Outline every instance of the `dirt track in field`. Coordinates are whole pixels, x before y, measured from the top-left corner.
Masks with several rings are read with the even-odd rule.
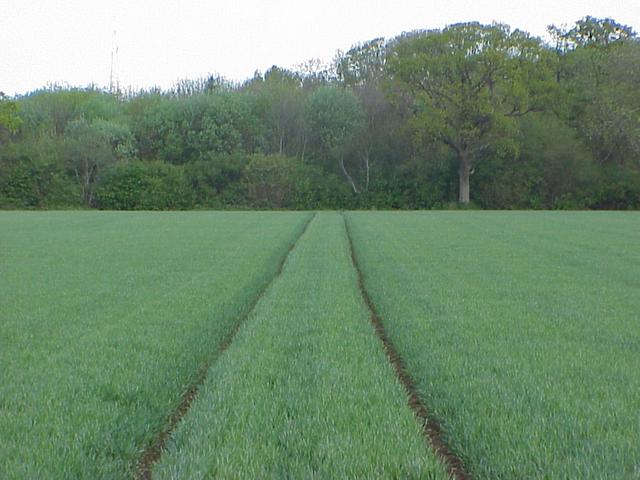
[[[363,275],[355,253],[349,224],[343,215],[350,248],[352,263],[358,274],[358,285],[362,296],[370,312],[370,319],[373,327],[383,346],[385,352],[399,380],[404,387],[408,396],[408,403],[420,423],[425,439],[430,447],[446,467],[448,474],[453,478],[459,480],[468,480],[471,476],[466,472],[463,462],[449,447],[444,440],[444,433],[438,421],[430,415],[418,392],[413,379],[408,372],[403,360],[387,335],[382,322],[372,301],[365,287]]]
[[[157,435],[152,443],[142,454],[137,464],[134,477],[139,480],[151,480],[153,465],[159,460],[165,448],[167,441],[177,426],[187,413],[199,391],[200,386],[204,383],[209,369],[214,362],[232,343],[238,331],[270,286],[282,273],[284,265],[292,250],[304,234],[315,217],[315,212],[309,219],[299,234],[290,245],[286,253],[280,261],[276,272],[270,281],[265,284],[255,297],[244,314],[239,317],[230,331],[224,338],[216,351],[199,369],[195,380],[189,389],[184,393],[178,406],[168,418],[164,429]]]

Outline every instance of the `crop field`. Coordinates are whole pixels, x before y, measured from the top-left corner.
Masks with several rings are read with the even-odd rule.
[[[423,441],[419,427],[405,401],[403,391],[368,320],[368,313],[359,291],[342,216],[336,213],[320,213],[289,256],[281,276],[274,282],[239,332],[234,342],[212,369],[197,401],[174,436],[175,443],[158,467],[158,478],[204,478],[207,474],[220,478],[446,478],[445,471]]]
[[[423,398],[448,435],[448,442],[476,478],[562,478],[603,479],[640,478],[640,216],[636,213],[591,212],[472,212],[394,213],[350,213],[348,219],[367,287],[391,340],[401,352]]]
[[[505,478],[640,478],[640,215],[636,213],[585,212],[253,212],[0,212],[0,479],[49,478]],[[425,425],[419,409],[426,410],[430,421]]]
[[[0,478],[122,478],[132,474],[141,451],[148,445],[194,381],[201,366],[214,358],[220,343],[263,286],[273,277],[281,260],[311,215],[303,213],[127,213],[5,212],[0,214],[0,347]]]

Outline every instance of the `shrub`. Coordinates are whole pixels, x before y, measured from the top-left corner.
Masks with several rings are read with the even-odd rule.
[[[37,164],[28,159],[24,158],[14,163],[0,164],[0,208],[43,208],[76,207],[81,206],[81,195],[75,182],[53,164]]]
[[[126,210],[168,210],[187,209],[193,207],[193,194],[181,167],[161,162],[151,162],[133,161],[125,163],[116,163],[105,170],[99,181],[96,192],[96,205],[101,209]]]
[[[185,172],[188,182],[194,193],[196,204],[201,207],[208,207],[221,208],[225,206],[242,205],[243,203],[241,184],[243,173],[249,159],[244,153],[224,154],[217,154],[211,153],[202,160],[184,165]]]
[[[243,174],[244,197],[248,207],[255,208],[284,208],[300,210],[345,208],[354,204],[353,197],[346,184],[338,179],[335,175],[327,174],[319,167],[306,164],[297,158],[278,155],[269,155],[257,154],[251,156]]]

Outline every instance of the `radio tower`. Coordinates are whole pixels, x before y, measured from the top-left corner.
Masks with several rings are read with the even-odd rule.
[[[117,72],[115,71],[117,66],[117,62],[118,48],[116,40],[116,30],[114,26],[112,34],[111,62],[110,65],[109,88],[109,92],[113,94],[118,93],[119,89],[119,84],[117,78]],[[114,18],[114,24],[115,26],[115,20]]]

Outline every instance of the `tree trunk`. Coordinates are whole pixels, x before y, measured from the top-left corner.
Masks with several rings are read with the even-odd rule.
[[[369,157],[369,153],[368,151],[363,155],[364,163],[365,161],[366,172],[366,176],[365,191],[368,191],[369,187],[370,179],[370,168]]]
[[[472,172],[470,163],[467,152],[460,155],[459,178],[459,202],[463,204],[468,204],[470,200],[470,176]]]
[[[353,190],[356,194],[360,193],[353,179],[346,169],[344,163],[344,159],[340,156],[339,164],[345,176],[351,185]]]

